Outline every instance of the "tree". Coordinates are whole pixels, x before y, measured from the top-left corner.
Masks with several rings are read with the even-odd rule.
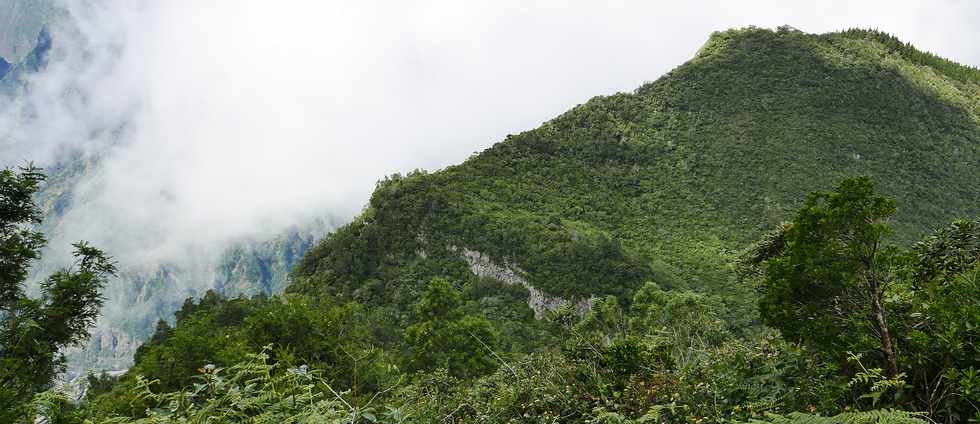
[[[980,226],[980,220],[968,221],[960,220],[940,229],[917,244],[910,252],[910,265],[908,274],[910,293],[909,322],[904,336],[903,365],[907,368],[910,382],[916,389],[912,393],[919,409],[928,412],[931,418],[938,422],[961,422],[980,419],[980,302]]]
[[[834,192],[811,193],[791,223],[785,227],[782,236],[770,239],[770,244],[780,248],[762,248],[767,255],[763,263],[761,314],[767,324],[777,328],[788,338],[814,345],[840,359],[847,350],[859,351],[867,341],[876,341],[886,375],[891,378],[898,374],[897,354],[889,327],[884,299],[889,283],[894,280],[891,263],[898,257],[897,249],[883,246],[883,238],[892,232],[886,222],[896,211],[893,200],[875,194],[873,182],[867,177],[844,179]]]
[[[89,336],[88,330],[94,323],[103,301],[100,292],[107,278],[115,273],[115,265],[103,252],[83,242],[74,243],[74,263],[50,276],[41,283],[41,295],[38,299],[27,296],[24,288],[31,262],[40,257],[40,250],[45,244],[45,236],[31,226],[40,222],[40,213],[32,197],[45,177],[39,168],[30,165],[17,172],[7,168],[0,172],[0,422],[11,422],[27,414],[30,399],[37,393],[49,388],[54,378],[64,368],[63,348],[77,344]]]
[[[727,310],[721,298],[697,292],[682,290],[664,290],[654,283],[647,282],[634,296],[631,313],[630,325],[638,334],[640,331],[653,332],[668,339],[675,352],[675,356],[680,360],[685,360],[696,350],[719,345],[730,335],[725,327],[723,317],[727,314]]]
[[[428,284],[416,309],[418,321],[406,329],[406,341],[410,350],[409,365],[415,369],[427,369],[446,368],[454,377],[467,378],[487,374],[496,368],[493,349],[497,337],[491,325],[484,317],[465,314],[460,294],[447,279],[434,278]]]

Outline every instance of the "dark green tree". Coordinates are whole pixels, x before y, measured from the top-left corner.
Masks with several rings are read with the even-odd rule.
[[[417,322],[406,329],[406,341],[410,351],[409,363],[411,368],[422,370],[445,368],[455,377],[466,378],[487,374],[497,368],[493,350],[496,343],[497,336],[490,323],[483,317],[465,313],[460,293],[448,280],[441,278],[434,278],[428,284],[417,307]]]
[[[32,227],[40,221],[40,213],[32,197],[46,177],[39,168],[30,165],[17,172],[11,169],[0,170],[0,422],[11,422],[27,418],[28,404],[34,395],[49,388],[54,378],[64,368],[63,348],[79,343],[89,336],[88,330],[95,321],[103,301],[100,292],[107,278],[115,273],[114,263],[101,251],[83,242],[74,244],[74,263],[50,276],[41,283],[41,296],[33,299],[25,294],[25,286],[31,262],[40,257],[40,250],[45,244],[44,235]]]
[[[897,211],[892,200],[875,194],[873,182],[867,177],[844,179],[834,192],[811,193],[781,236],[770,240],[779,249],[761,249],[771,255],[764,261],[760,310],[764,322],[778,329],[791,340],[801,341],[842,359],[845,351],[864,351],[869,344],[877,345],[886,375],[891,378],[898,374],[897,353],[889,326],[884,298],[889,283],[894,281],[891,265],[898,255],[895,248],[883,246],[883,239],[892,232],[886,221]]]

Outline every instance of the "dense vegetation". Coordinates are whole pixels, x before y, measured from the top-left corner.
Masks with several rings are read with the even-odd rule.
[[[28,403],[34,395],[50,388],[55,375],[63,370],[64,358],[61,352],[64,348],[77,344],[86,338],[102,303],[100,291],[107,277],[115,273],[115,266],[103,252],[83,242],[75,243],[74,263],[51,275],[42,282],[40,297],[27,296],[25,285],[31,261],[37,259],[45,241],[44,234],[30,227],[40,218],[33,196],[44,177],[40,170],[30,165],[18,172],[10,169],[0,170],[0,422],[11,422],[27,414]]]
[[[797,422],[919,422],[928,418],[942,423],[980,419],[980,356],[980,304],[980,221],[956,221],[907,249],[885,242],[893,201],[875,194],[870,178],[845,179],[834,192],[811,194],[792,220],[744,252],[741,276],[760,290],[762,316],[783,334],[763,328],[741,335],[721,318],[728,314],[721,296],[665,288],[646,282],[625,306],[613,295],[595,301],[590,312],[580,318],[569,307],[549,314],[547,330],[563,339],[523,356],[501,348],[494,321],[467,312],[461,295],[448,280],[436,278],[427,283],[416,308],[416,323],[405,331],[403,340],[388,346],[370,331],[386,313],[324,295],[315,306],[302,294],[279,298],[225,299],[213,294],[180,310],[176,329],[164,324],[141,351],[136,368],[114,385],[96,379],[81,412],[66,412],[130,422],[126,415],[148,422],[201,421],[218,414],[228,420],[294,420],[410,422]]]
[[[515,135],[459,165],[437,172],[392,176],[379,183],[364,213],[313,248],[298,264],[286,295],[228,298],[213,293],[185,303],[173,325],[163,321],[137,354],[134,367],[122,377],[93,376],[85,401],[77,406],[49,394],[35,398],[34,410],[55,420],[135,422],[833,422],[865,423],[980,420],[980,221],[956,219],[980,216],[980,91],[976,71],[916,50],[884,34],[862,30],[812,36],[787,28],[771,31],[750,28],[714,34],[693,60],[632,93],[596,98],[531,131]]]

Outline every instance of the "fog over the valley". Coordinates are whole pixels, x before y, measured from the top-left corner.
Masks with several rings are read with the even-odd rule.
[[[419,168],[436,169],[458,162],[512,133],[530,129],[594,95],[630,90],[690,58],[712,31],[748,25],[770,27],[787,24],[811,33],[856,26],[885,29],[921,47],[965,63],[980,64],[980,6],[970,1],[925,2],[755,2],[750,5],[726,1],[678,2],[379,2],[163,1],[94,0],[63,3],[64,12],[51,23],[55,47],[49,68],[33,78],[31,98],[2,111],[2,164],[17,165],[29,160],[48,165],[74,147],[102,152],[100,170],[82,185],[86,203],[68,239],[91,239],[122,261],[148,254],[169,255],[192,243],[218,243],[233,237],[271,232],[307,216],[328,214],[347,219],[362,209],[375,181],[387,174]]]

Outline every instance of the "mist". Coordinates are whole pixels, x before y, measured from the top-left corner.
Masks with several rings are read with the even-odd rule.
[[[713,31],[752,25],[771,28],[787,24],[814,33],[857,27],[882,28],[919,47],[966,64],[980,65],[980,6],[967,1],[927,2],[729,2],[720,0],[692,2],[327,2],[90,0],[59,3],[48,24],[54,44],[46,70],[30,77],[25,96],[0,104],[0,166],[18,166],[30,161],[49,167],[80,156],[90,159],[94,167],[77,186],[73,205],[49,237],[64,258],[70,241],[85,239],[106,250],[124,267],[137,268],[179,262],[206,270],[209,259],[234,240],[265,237],[297,224],[326,216],[331,226],[348,221],[363,208],[377,180],[389,174],[421,168],[435,170],[454,164],[506,137],[530,129],[593,96],[632,90],[690,59]],[[110,295],[111,316],[123,316],[128,305]],[[194,292],[183,287],[174,296]]]
[[[747,6],[718,1],[665,5],[652,2],[614,2],[600,6],[583,2],[441,2],[275,3],[255,1],[170,2],[95,1],[65,3],[52,31],[57,47],[47,70],[33,78],[31,96],[14,111],[5,111],[4,166],[31,160],[48,165],[79,149],[99,154],[99,171],[82,185],[83,208],[76,237],[101,242],[117,257],[173,254],[190,244],[219,243],[232,237],[274,232],[297,220],[325,214],[349,219],[362,208],[376,181],[388,174],[420,168],[437,169],[461,160],[512,133],[528,130],[592,96],[630,90],[689,59],[712,31],[749,25],[768,27],[788,24],[811,33],[857,26],[881,28],[924,48],[966,63],[978,63],[976,28],[980,7],[964,2],[861,3],[840,2],[803,6],[768,0]],[[26,107],[34,118],[24,119]]]

